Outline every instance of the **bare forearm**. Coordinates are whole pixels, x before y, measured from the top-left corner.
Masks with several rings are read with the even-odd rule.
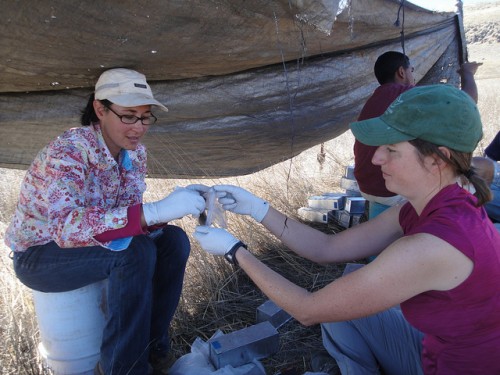
[[[268,267],[249,252],[249,251],[242,247],[235,254],[239,265],[263,293],[302,324],[307,326],[319,323],[347,320],[369,315],[401,302],[396,295],[391,295],[387,298],[382,295],[387,288],[377,288],[377,284],[385,279],[376,274],[371,276],[363,271],[364,276],[359,272],[354,275],[349,275],[344,279],[343,277],[314,292],[309,291],[293,283]]]
[[[399,206],[386,211],[376,220],[372,220],[334,235],[324,233],[309,226],[287,217],[271,207],[262,222],[266,228],[283,242],[286,246],[299,255],[314,262],[323,264],[345,262],[362,259],[369,256],[376,255],[396,239],[400,237],[402,233],[398,220]]]
[[[296,285],[272,270],[256,258],[245,248],[241,247],[236,253],[236,257],[239,265],[253,281],[260,290],[269,298],[300,322],[306,325],[310,324],[307,318],[307,312],[303,307],[308,305],[305,301],[312,295],[308,291]],[[301,300],[301,304],[296,302]]]
[[[483,64],[480,63],[472,62],[466,62],[460,67],[459,71],[461,79],[461,89],[465,92],[477,103],[478,101],[478,91],[476,83],[474,76],[479,66]]]
[[[328,235],[317,230],[309,226],[290,218],[271,207],[262,222],[267,229],[283,242],[286,246],[299,255],[312,261],[320,263],[324,262],[323,253],[329,246],[330,239]]]

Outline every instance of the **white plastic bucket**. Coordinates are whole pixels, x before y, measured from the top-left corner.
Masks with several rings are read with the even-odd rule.
[[[95,366],[99,359],[103,330],[105,321],[106,291],[107,280],[106,280],[71,291],[58,293],[45,293],[33,290],[34,303],[41,339],[38,349],[45,364],[52,370],[54,375],[92,375]]]

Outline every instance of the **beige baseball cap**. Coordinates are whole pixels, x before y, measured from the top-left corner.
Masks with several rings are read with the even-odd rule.
[[[121,68],[117,68],[108,70],[102,73],[97,82],[95,88],[95,99],[100,100],[108,100],[113,103],[125,107],[132,107],[144,105],[154,105],[167,112],[168,108],[159,102],[154,98],[150,87],[146,80],[145,75],[133,70]]]

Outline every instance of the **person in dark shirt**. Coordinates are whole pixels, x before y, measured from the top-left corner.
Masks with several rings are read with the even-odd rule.
[[[400,52],[394,51],[388,51],[379,56],[374,66],[374,73],[380,85],[366,102],[358,118],[359,121],[381,116],[389,106],[400,94],[415,87],[414,68],[411,64],[408,56]],[[354,175],[362,195],[369,203],[369,219],[373,218],[388,208],[402,201],[401,197],[387,189],[379,166],[373,164],[372,160],[376,147],[366,145],[355,139],[353,151],[355,159]],[[477,104],[477,89],[474,77],[475,72],[480,64],[467,62],[462,65],[459,71],[461,78],[462,90],[469,94]]]
[[[496,223],[496,227],[500,230],[500,167],[499,163],[500,159],[500,132],[498,132],[492,141],[486,148],[483,157],[473,157],[473,165],[479,174],[484,177],[486,181],[490,184],[490,189],[493,195],[493,199],[484,206],[488,215],[493,222]]]

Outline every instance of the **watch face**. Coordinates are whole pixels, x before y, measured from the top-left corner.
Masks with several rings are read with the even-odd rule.
[[[225,257],[228,262],[232,264],[234,264],[234,262],[232,254],[229,252],[225,254]]]
[[[235,256],[236,251],[241,247],[245,247],[246,249],[246,245],[242,242],[240,241],[234,245],[229,251],[224,254],[224,256],[228,262],[232,264],[237,266],[238,264],[236,259]]]

